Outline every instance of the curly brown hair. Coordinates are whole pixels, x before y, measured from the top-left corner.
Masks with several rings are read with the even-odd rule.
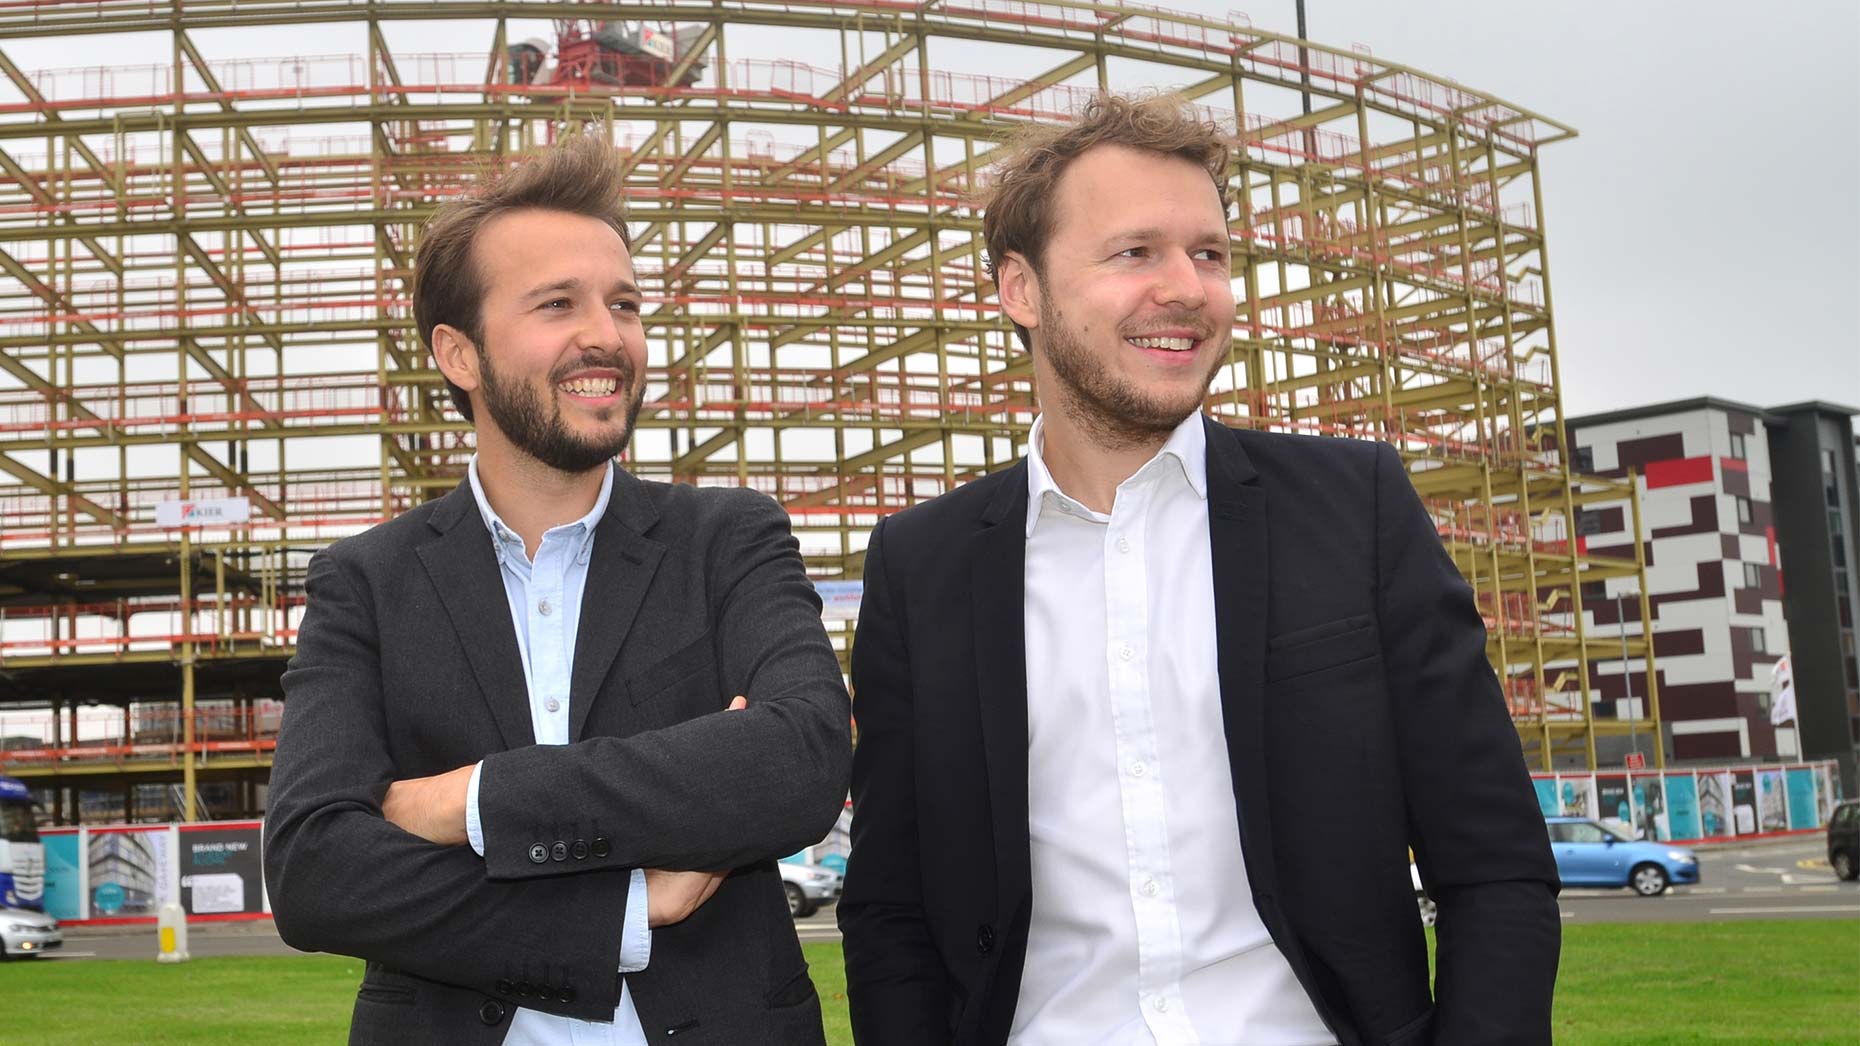
[[[1207,172],[1218,192],[1223,210],[1230,204],[1226,173],[1234,154],[1234,137],[1200,115],[1180,94],[1120,95],[1106,92],[1092,97],[1072,123],[1029,123],[1016,128],[1003,143],[1004,158],[990,168],[990,175],[975,204],[982,209],[986,275],[995,280],[1000,263],[1010,252],[1022,255],[1037,273],[1055,221],[1052,205],[1061,178],[1074,160],[1095,147],[1111,145],[1187,160]],[[1031,348],[1030,332],[1016,323],[1014,328],[1023,346]]]
[[[413,318],[422,343],[431,353],[433,328],[442,323],[464,332],[478,352],[483,353],[482,301],[485,288],[472,254],[477,235],[490,220],[516,210],[537,209],[581,215],[601,220],[615,230],[629,250],[631,245],[625,222],[624,175],[611,141],[591,130],[572,136],[495,176],[487,177],[476,189],[441,206],[425,226],[415,257],[412,293]],[[447,387],[454,406],[469,422],[474,417],[467,393],[447,380]]]

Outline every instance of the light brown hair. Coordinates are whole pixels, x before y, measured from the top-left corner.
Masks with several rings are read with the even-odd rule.
[[[630,249],[624,209],[624,176],[611,142],[590,130],[568,138],[497,175],[485,179],[478,188],[441,206],[425,226],[415,257],[412,294],[414,319],[421,342],[431,353],[433,329],[442,323],[463,331],[480,354],[484,352],[481,304],[486,290],[472,252],[479,231],[492,219],[517,210],[536,209],[587,216],[607,223]],[[474,415],[465,390],[446,382],[454,407],[470,422]]]
[[[1009,252],[1023,255],[1037,274],[1055,223],[1053,204],[1060,179],[1073,161],[1095,147],[1111,145],[1187,160],[1206,171],[1217,189],[1224,212],[1229,202],[1226,171],[1234,150],[1234,138],[1204,118],[1179,94],[1126,96],[1102,92],[1091,99],[1073,122],[1057,124],[1029,123],[1018,128],[1003,142],[1004,159],[992,166],[990,175],[976,203],[983,211],[983,235],[986,248],[985,270],[992,280]],[[1031,348],[1030,332],[1016,323],[1014,328],[1024,347]]]

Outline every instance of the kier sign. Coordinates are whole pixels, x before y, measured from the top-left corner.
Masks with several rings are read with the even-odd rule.
[[[244,497],[192,500],[171,500],[159,502],[156,506],[156,522],[159,527],[166,528],[242,525],[250,521],[250,502]]]
[[[1630,770],[1637,770],[1644,769],[1646,765],[1646,758],[1644,753],[1636,751],[1628,754],[1625,758],[1625,767]]]

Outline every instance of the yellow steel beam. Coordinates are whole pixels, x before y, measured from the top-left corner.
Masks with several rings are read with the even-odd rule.
[[[842,78],[840,82],[823,93],[822,97],[830,101],[845,101],[861,90],[873,77],[888,69],[906,55],[917,49],[917,37],[906,34],[878,55]]]

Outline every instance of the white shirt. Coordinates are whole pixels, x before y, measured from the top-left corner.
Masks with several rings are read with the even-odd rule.
[[[1015,1046],[1240,1044],[1282,1046],[1336,1043],[1255,911],[1243,860],[1220,702],[1203,421],[1195,414],[1178,426],[1159,453],[1118,487],[1109,516],[1089,510],[1059,489],[1042,460],[1043,419],[1036,420],[1030,439],[1024,609],[1027,679],[1032,907],[1028,946],[1010,1041]]]
[[[474,453],[468,469],[469,483],[498,561],[523,667],[535,741],[544,746],[569,744],[569,689],[584,590],[596,529],[613,495],[614,467],[610,462],[594,507],[581,519],[546,530],[532,561],[523,540],[500,519],[485,495]],[[612,1021],[585,1021],[521,1007],[514,1011],[504,1046],[645,1046],[647,1041],[625,980]],[[651,936],[644,872],[636,868],[631,872],[618,972],[639,972],[649,964]],[[479,804],[482,761],[469,777],[466,801],[466,826],[469,844],[481,858],[486,850]]]

